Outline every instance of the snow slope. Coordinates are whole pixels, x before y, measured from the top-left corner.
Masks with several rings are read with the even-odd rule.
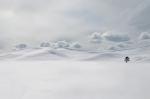
[[[103,43],[103,46],[98,44],[94,45],[94,49],[92,43],[88,45],[90,47],[88,48],[73,48],[67,47],[66,46],[68,43],[66,41],[65,45],[61,44],[61,47],[57,47],[57,48],[51,46],[49,47],[32,48],[16,49],[18,50],[2,51],[0,53],[0,60],[35,60],[39,61],[44,60],[42,61],[57,60],[73,60],[92,61],[98,61],[109,60],[113,60],[118,61],[123,60],[124,57],[127,56],[131,57],[131,60],[135,62],[150,62],[150,40],[148,39],[144,40],[133,40],[122,42],[112,43],[114,42],[108,42]],[[107,48],[105,48],[104,45],[111,46]],[[59,43],[58,45],[60,46]],[[65,47],[63,47],[64,45]]]
[[[92,62],[58,61],[47,61],[39,62],[41,61],[28,62],[30,61],[24,62],[14,62],[16,61],[10,62],[0,62],[0,99],[150,99],[150,84],[149,86],[150,80],[150,69],[149,64],[145,63],[146,64],[136,63],[128,63],[128,64],[120,62],[110,62],[112,61],[107,62],[103,61],[104,62]]]
[[[27,61],[34,60],[39,61],[44,60],[42,61],[59,60],[74,60],[91,61],[98,61],[113,60],[117,61],[120,60],[124,60],[122,59],[126,56],[130,56],[132,60],[132,61],[139,62],[150,62],[150,55],[147,53],[150,53],[150,47],[144,47],[140,48],[139,46],[139,48],[118,50],[113,51],[109,50],[102,51],[98,51],[80,50],[75,50],[62,48],[60,49],[44,48],[32,49],[28,49],[12,51],[3,53],[0,54],[0,60],[29,60]]]

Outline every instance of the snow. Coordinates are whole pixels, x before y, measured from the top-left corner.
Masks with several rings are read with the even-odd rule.
[[[132,63],[116,62],[110,62],[112,61],[106,62],[107,61],[100,62],[66,61],[31,61],[33,62],[25,61],[11,61],[7,62],[1,62],[0,65],[0,99],[149,99],[150,97],[150,84],[149,86],[150,80],[150,68],[148,63],[136,63],[130,62]]]
[[[149,56],[150,50],[150,45],[149,32],[143,32],[139,35],[137,35],[137,38],[132,38],[128,35],[122,34],[112,31],[107,31],[109,32],[95,32],[88,35],[84,35],[84,38],[81,38],[77,40],[75,39],[63,39],[57,39],[53,41],[46,42],[42,42],[41,45],[37,46],[32,45],[29,44],[30,47],[26,47],[26,44],[20,42],[20,44],[15,47],[15,49],[8,48],[7,50],[5,49],[1,49],[0,54],[0,60],[34,60],[38,61],[45,60],[43,61],[52,60],[66,60],[93,61],[111,60],[120,61],[118,60],[123,60],[123,58],[127,56],[131,57],[132,61],[137,62],[150,62],[150,54]]]
[[[141,39],[144,37],[145,38],[146,36],[150,34],[147,32],[141,33],[140,37],[142,37],[140,40],[138,34],[136,39],[132,39],[127,35],[116,34],[112,32],[106,32],[102,33],[98,32],[95,32],[87,36],[85,36],[86,40],[83,37],[83,41],[77,40],[57,40],[49,42],[43,42],[40,47],[38,46],[39,47],[32,46],[24,48],[25,45],[22,43],[20,43],[19,47],[22,47],[18,49],[8,49],[9,51],[4,50],[6,49],[1,49],[0,54],[0,60],[29,60],[39,61],[44,60],[42,61],[59,60],[70,60],[89,61],[94,61],[111,60],[116,61],[123,60],[124,57],[129,56],[133,62],[150,62],[150,54],[149,56],[150,50],[150,39],[146,38],[147,39]],[[91,42],[92,41],[96,41],[95,43]],[[96,42],[98,41],[102,41],[100,42]]]
[[[117,61],[124,60],[122,59],[126,56],[130,56],[132,61],[135,62],[150,62],[150,57],[148,53],[149,53],[150,46],[146,45],[145,42],[147,43],[149,42],[144,41],[144,44],[140,42],[138,45],[142,47],[133,48],[131,47],[125,48],[121,48],[113,46],[108,49],[109,50],[96,51],[84,50],[81,48],[77,49],[63,48],[57,48],[57,49],[49,47],[37,48],[28,48],[21,50],[15,50],[3,52],[0,53],[0,60],[2,61],[19,60],[36,61],[43,61],[60,60],[70,60],[87,61],[96,61],[113,60]],[[137,46],[135,45],[134,45],[135,47]],[[141,46],[142,44],[143,46],[143,47]]]

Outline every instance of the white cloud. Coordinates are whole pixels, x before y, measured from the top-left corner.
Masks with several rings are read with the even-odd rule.
[[[19,42],[29,42],[27,43],[35,42],[39,42],[44,40],[46,41],[55,39],[61,37],[73,37],[80,36],[85,33],[89,33],[90,32],[104,30],[102,29],[109,30],[116,30],[127,31],[127,33],[132,33],[129,31],[133,31],[133,30],[137,32],[136,28],[139,27],[140,23],[144,23],[147,22],[146,25],[141,25],[148,28],[148,24],[149,22],[147,18],[143,18],[143,16],[137,17],[140,13],[149,8],[150,3],[146,0],[126,0],[122,1],[118,0],[66,0],[0,0],[0,32],[2,39],[2,40],[9,39],[8,43],[13,44]],[[118,41],[124,41],[128,39],[114,36],[112,38],[108,37],[109,40],[117,41],[118,38],[119,40]],[[101,42],[100,38],[97,38],[96,41]],[[143,19],[141,20],[137,22],[137,19]],[[148,15],[144,14],[144,17]],[[134,25],[130,25],[133,24],[134,22]]]
[[[102,34],[97,32],[95,32],[91,34],[90,37],[91,40],[89,40],[93,43],[100,43],[102,40]]]
[[[56,41],[58,42],[54,43],[54,47],[59,48],[66,48],[70,46],[69,42],[68,42],[64,40],[62,41]]]
[[[78,43],[80,42],[75,42],[71,43],[71,48],[78,48],[76,49],[83,47]]]
[[[114,42],[120,42],[129,41],[130,39],[128,35],[124,34],[120,34],[116,33],[107,32],[103,34],[103,36],[106,40]]]

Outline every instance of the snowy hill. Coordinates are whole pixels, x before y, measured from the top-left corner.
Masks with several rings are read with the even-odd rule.
[[[117,50],[112,50],[98,51],[80,50],[75,50],[62,48],[58,49],[48,48],[28,49],[12,51],[7,52],[3,53],[0,54],[0,59],[3,60],[40,60],[72,60],[93,61],[108,60],[123,60],[123,57],[128,56],[130,56],[133,60],[131,61],[146,61],[148,62],[150,58],[150,55],[147,53],[150,53],[149,48],[150,50],[150,47],[149,46],[143,47],[132,48]]]
[[[27,47],[27,45],[23,44],[17,45],[17,49],[15,49],[7,51],[1,51],[0,54],[0,60],[39,60],[37,61],[44,60],[70,60],[91,61],[100,61],[109,60],[122,61],[125,56],[130,56],[132,61],[137,62],[150,62],[150,54],[149,56],[150,50],[150,39],[144,36],[140,37],[140,39],[135,39],[131,40],[125,36],[125,39],[123,36],[113,35],[105,35],[103,36],[98,33],[94,33],[93,35],[92,33],[92,38],[89,39],[93,40],[87,43],[87,44],[79,41],[75,41],[73,42],[62,40],[64,41],[59,41],[48,43],[42,43],[42,46],[37,48]],[[116,42],[115,38],[119,38],[118,39]],[[107,36],[106,37],[106,38],[103,37]]]

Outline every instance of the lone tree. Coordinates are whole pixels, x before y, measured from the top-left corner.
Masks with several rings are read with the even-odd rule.
[[[127,55],[124,60],[126,63],[130,61],[130,59]]]

